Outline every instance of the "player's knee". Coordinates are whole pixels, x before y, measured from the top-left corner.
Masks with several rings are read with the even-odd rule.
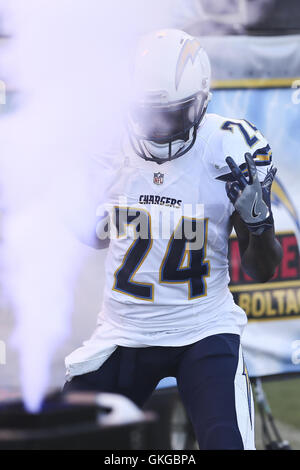
[[[243,450],[243,443],[238,427],[231,423],[223,423],[219,424],[215,424],[207,427],[204,437],[202,450]]]

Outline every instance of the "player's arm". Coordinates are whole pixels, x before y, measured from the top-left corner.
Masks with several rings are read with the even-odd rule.
[[[232,216],[232,222],[238,238],[243,269],[254,279],[259,282],[266,282],[272,277],[282,257],[282,251],[281,246],[275,237],[274,224],[271,208],[270,195],[272,183],[276,173],[276,168],[270,168],[262,184],[259,182],[257,172],[256,166],[251,155],[246,153],[245,157],[248,169],[249,178],[248,181],[232,158],[228,157],[226,160],[234,179],[234,183],[226,183],[227,194],[235,208],[235,211]]]
[[[238,238],[242,267],[249,276],[259,282],[267,282],[273,275],[276,268],[280,262],[282,257],[282,249],[280,244],[276,238],[275,239],[274,227],[272,227],[258,236],[255,236],[250,232],[237,211],[235,211],[232,216],[232,222]]]
[[[93,218],[90,213],[89,221],[85,220],[86,224],[82,227],[76,229],[76,238],[83,244],[95,249],[104,249],[108,248],[110,241],[110,220],[109,213],[100,205],[95,211],[95,215]]]
[[[95,249],[104,249],[108,248],[110,241],[110,234],[109,232],[110,220],[108,212],[104,210],[103,205],[96,206],[87,198],[85,201],[83,197],[79,202],[76,208],[78,210],[70,212],[67,217],[64,217],[64,222],[67,229],[77,241],[78,241],[82,244]]]
[[[71,177],[73,182],[72,186],[76,191],[70,196],[70,204],[67,211],[62,212],[62,217],[67,230],[71,233],[74,238],[82,244],[95,249],[105,249],[109,246],[110,240],[110,233],[109,228],[110,222],[108,213],[111,201],[110,196],[110,189],[113,183],[117,178],[113,168],[107,166],[105,158],[110,162],[109,158],[111,155],[107,153],[98,157],[88,159],[79,167],[74,169]]]
[[[88,237],[90,238],[77,237],[79,241],[83,244],[95,249],[99,250],[108,248],[110,241],[108,238],[104,240],[99,240],[99,239],[96,234],[95,235]]]

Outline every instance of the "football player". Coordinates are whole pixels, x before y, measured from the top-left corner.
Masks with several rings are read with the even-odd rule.
[[[134,94],[127,117],[127,134],[120,145],[110,157],[118,167],[109,194],[110,240],[106,262],[106,281],[104,299],[96,330],[90,339],[66,358],[67,378],[64,391],[103,391],[124,394],[140,406],[144,405],[162,378],[172,376],[176,378],[180,395],[194,428],[200,449],[254,449],[254,423],[252,395],[241,346],[240,338],[247,321],[246,314],[234,301],[228,287],[229,278],[227,253],[229,236],[234,226],[238,238],[243,269],[259,283],[271,279],[281,258],[281,248],[275,237],[270,198],[271,187],[276,171],[271,165],[272,155],[268,142],[255,126],[246,120],[233,119],[206,112],[211,96],[210,89],[211,71],[208,57],[198,40],[181,31],[170,29],[151,33],[142,38],[137,51],[133,81]],[[103,218],[102,228],[105,233],[108,219]],[[101,248],[101,222],[97,231]]]

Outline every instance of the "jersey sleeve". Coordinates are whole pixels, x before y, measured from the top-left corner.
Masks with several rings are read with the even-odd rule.
[[[260,181],[263,181],[272,162],[272,152],[269,144],[260,131],[251,123],[246,120],[241,120],[232,119],[223,121],[220,128],[222,153],[224,160],[222,169],[224,173],[217,178],[223,181],[229,181],[233,180],[231,173],[225,161],[226,157],[231,156],[246,176],[248,175],[247,166],[245,160],[245,153],[251,153],[256,164],[259,178]]]

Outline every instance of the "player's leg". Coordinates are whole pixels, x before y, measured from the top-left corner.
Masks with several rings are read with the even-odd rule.
[[[179,391],[194,428],[200,449],[254,449],[254,418],[252,394],[242,355],[239,335],[221,334],[208,337],[190,346],[183,355],[179,365],[177,379]]]
[[[64,393],[75,391],[87,391],[117,393],[126,396],[141,407],[145,403],[152,393],[160,379],[160,374],[159,370],[154,362],[147,364],[147,368],[143,363],[144,348],[128,348],[118,347],[115,351],[98,370],[85,374],[74,377],[71,381],[66,383],[63,390]]]

